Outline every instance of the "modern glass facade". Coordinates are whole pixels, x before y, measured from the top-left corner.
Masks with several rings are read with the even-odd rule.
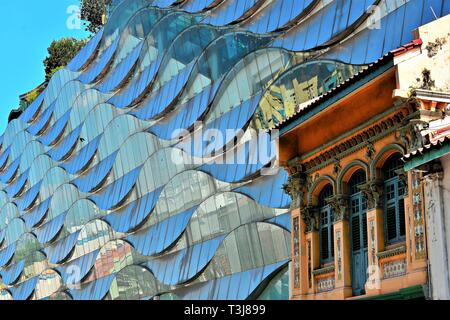
[[[265,169],[275,157],[275,148],[267,134],[260,134],[258,148],[252,148],[252,138],[259,129],[269,129],[294,113],[299,106],[332,89],[391,50],[411,41],[413,29],[450,12],[450,0],[153,0],[123,0],[115,5],[108,23],[65,68],[54,74],[46,89],[20,117],[10,123],[0,140],[0,299],[287,299],[289,295],[289,263],[291,259],[291,234],[290,199],[282,188],[288,173],[281,169],[267,174]],[[213,131],[214,140],[204,135]],[[267,147],[263,156],[260,151],[262,145]]]

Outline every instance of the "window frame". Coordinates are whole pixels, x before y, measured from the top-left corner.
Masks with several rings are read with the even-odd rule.
[[[394,162],[396,157],[402,157],[398,154],[394,154],[389,157],[382,169],[383,183],[383,219],[384,237],[385,245],[392,245],[406,241],[406,223],[405,200],[406,197],[405,192],[401,192],[405,187],[398,174],[394,176],[386,179],[385,177],[388,170],[394,171],[400,169],[401,165],[398,169],[386,168],[390,162]],[[395,237],[390,239],[389,238],[388,215],[388,211],[391,209],[395,210],[394,216],[395,222]],[[388,190],[392,188],[393,192],[393,197],[388,200]],[[401,232],[402,226],[404,233],[402,236]],[[403,210],[403,212],[399,211]]]
[[[321,265],[323,265],[334,261],[335,252],[334,251],[334,214],[331,206],[326,203],[326,199],[333,195],[334,191],[331,184],[327,184],[322,190],[319,195],[319,235],[319,260]],[[327,251],[326,256],[324,256],[323,243],[323,237],[322,235],[324,231],[327,233]],[[325,223],[322,221],[326,221]]]

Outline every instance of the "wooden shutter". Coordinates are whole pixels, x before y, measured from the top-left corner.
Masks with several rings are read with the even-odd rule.
[[[323,227],[321,230],[321,252],[322,260],[327,260],[328,258],[328,239],[329,241],[328,233],[328,229],[327,227]]]
[[[361,241],[360,234],[361,236],[360,227],[359,215],[355,215],[351,217],[352,235],[352,245],[353,251],[357,251],[360,250],[361,246]]]
[[[367,248],[368,246],[367,226],[367,215],[365,211],[362,216],[362,222],[361,220],[362,226],[363,232],[362,230],[363,236],[363,244],[364,248]]]
[[[405,222],[405,216],[404,199],[399,199],[398,206],[399,210],[398,214],[399,222],[399,236],[402,237],[406,235]]]
[[[388,206],[386,210],[386,225],[387,239],[390,240],[395,240],[397,237],[397,231],[396,214],[396,210],[395,206]]]

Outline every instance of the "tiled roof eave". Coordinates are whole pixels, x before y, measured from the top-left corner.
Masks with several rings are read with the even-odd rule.
[[[324,94],[316,98],[309,103],[307,103],[300,109],[296,113],[277,124],[273,130],[279,130],[282,135],[292,129],[285,130],[289,125],[297,120],[306,112],[313,109],[322,103],[324,103],[336,95],[342,92],[365,77],[367,77],[381,67],[393,61],[394,57],[401,55],[414,49],[421,46],[423,43],[422,39],[418,38],[398,48],[387,53],[374,62],[370,64],[365,68],[342,83],[333,88]]]
[[[367,81],[359,83],[360,81],[372,76],[375,78],[380,74],[376,73],[381,69],[381,74],[393,67],[393,56],[390,52],[379,59],[345,81],[339,85],[313,100],[305,105],[294,114],[276,125],[272,130],[279,130],[281,135],[285,134],[292,129],[292,124],[298,124],[300,118],[309,112],[312,112],[322,104],[326,104],[330,105],[335,102],[343,98],[344,97],[339,97],[335,100],[331,100],[340,94],[354,91],[365,84]]]

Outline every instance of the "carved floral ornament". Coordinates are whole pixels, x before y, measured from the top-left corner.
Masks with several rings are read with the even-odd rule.
[[[417,123],[411,122],[406,125],[400,129],[400,139],[402,142],[402,144],[406,146],[406,152],[409,153],[424,147],[425,144],[427,144],[427,138],[420,133],[424,128],[424,123]]]
[[[372,142],[370,140],[367,144],[367,148],[366,153],[365,155],[367,160],[373,160],[375,156],[376,152],[376,150]]]
[[[301,208],[301,207],[305,206],[305,195],[306,195],[311,183],[311,179],[304,173],[303,166],[301,162],[300,158],[295,158],[288,161],[287,170],[291,173],[287,183],[283,185],[283,188],[286,193],[289,194],[292,200],[291,209]]]
[[[301,172],[298,172],[293,174],[289,177],[288,181],[283,187],[284,191],[289,194],[292,200],[291,208],[293,209],[303,207],[304,205],[304,201],[305,195],[307,191],[307,180],[305,174]]]
[[[382,180],[378,179],[374,179],[358,187],[363,194],[367,202],[367,209],[369,210],[383,207],[383,185]]]
[[[336,222],[344,220],[348,220],[349,216],[348,196],[341,194],[340,195],[336,195],[326,200],[327,202],[331,207],[333,211],[334,215],[334,222]]]
[[[301,208],[301,217],[303,220],[305,224],[305,233],[311,232],[313,231],[317,231],[319,227],[319,210],[317,207],[313,206],[307,206],[309,207],[305,207]]]

